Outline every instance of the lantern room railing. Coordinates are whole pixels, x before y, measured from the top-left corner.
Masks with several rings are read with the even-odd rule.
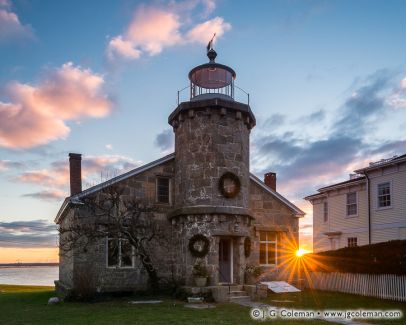
[[[218,97],[227,100],[237,101],[245,104],[249,105],[250,101],[250,96],[248,92],[241,88],[235,85],[233,80],[232,83],[224,87],[218,88],[207,88],[201,87],[192,83],[190,85],[183,88],[177,92],[177,105],[185,101],[190,101],[208,98],[214,98]]]

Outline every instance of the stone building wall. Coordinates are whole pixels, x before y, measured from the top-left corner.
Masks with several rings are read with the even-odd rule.
[[[243,249],[243,239],[250,234],[251,218],[247,216],[239,215],[207,214],[199,214],[197,215],[185,215],[173,218],[172,221],[173,232],[177,237],[179,241],[179,264],[182,265],[182,273],[187,285],[193,285],[193,279],[192,275],[193,267],[198,261],[203,261],[211,275],[209,281],[210,286],[219,284],[219,244],[220,238],[228,238],[233,240],[233,274],[234,282],[241,284],[244,278],[245,260]],[[210,242],[210,246],[208,254],[202,258],[194,257],[190,252],[188,248],[189,241],[192,236],[197,234],[201,234],[207,237]]]
[[[182,281],[189,285],[193,284],[192,270],[195,263],[200,260],[204,261],[211,275],[208,283],[215,286],[219,281],[219,242],[221,238],[230,238],[233,242],[233,274],[234,282],[243,283],[246,264],[259,264],[259,235],[258,230],[262,227],[271,227],[278,230],[278,243],[284,243],[287,229],[297,239],[298,233],[298,219],[292,215],[292,211],[284,204],[254,182],[250,180],[249,187],[249,205],[253,218],[247,215],[212,213],[171,215],[175,206],[168,204],[154,204],[158,211],[153,215],[166,232],[168,241],[165,245],[153,242],[150,248],[153,253],[151,257],[160,277]],[[69,286],[72,282],[72,278],[87,269],[92,273],[97,287],[100,291],[113,291],[145,289],[148,282],[147,274],[137,259],[134,268],[107,268],[106,240],[101,240],[88,247],[86,252],[77,252],[74,258],[61,258],[60,273],[60,280]],[[156,181],[156,176],[164,176],[169,177],[173,180],[175,160],[171,160],[142,173],[117,183],[125,188],[124,195],[142,197],[151,203],[155,203]],[[207,256],[201,259],[192,256],[188,248],[189,241],[192,236],[199,233],[206,236],[210,241],[210,250]],[[244,248],[244,241],[246,237],[250,237],[252,242],[252,251],[250,257],[245,259]],[[69,221],[74,209],[70,209],[63,222]]]
[[[286,270],[283,269],[284,261],[292,257],[296,250],[299,242],[299,218],[295,216],[290,208],[261,187],[252,180],[250,183],[250,208],[255,218],[251,234],[252,238],[252,253],[248,260],[248,264],[259,264],[259,231],[263,230],[273,231],[277,231],[277,261],[278,259],[277,268],[269,267],[265,267],[265,271],[271,276],[276,278],[283,277]]]
[[[63,282],[67,287],[73,287],[73,267],[74,263],[73,256],[73,251],[66,251],[59,249],[59,281]],[[72,224],[73,215],[74,211],[70,209],[69,211],[63,220],[61,226],[67,228]],[[65,235],[61,235],[58,241],[62,242],[67,239]]]
[[[212,102],[200,102],[188,103],[188,107],[177,114],[176,121],[170,121],[174,127],[175,137],[175,207],[180,208],[203,205],[218,206],[230,206],[248,208],[249,156],[249,138],[250,128],[241,112],[227,106],[227,101],[224,106],[213,107],[208,104]],[[239,177],[241,184],[241,191],[236,197],[225,200],[218,190],[219,179],[226,172],[231,172]]]
[[[107,267],[107,239],[105,238],[96,241],[94,240],[88,244],[85,251],[79,247],[74,249],[72,256],[68,255],[60,258],[60,274],[59,279],[66,287],[74,287],[74,281],[77,281],[84,272],[88,272],[92,274],[92,280],[99,291],[116,291],[142,289],[146,288],[148,280],[148,276],[141,263],[138,258],[135,258],[135,267],[129,268]],[[165,239],[161,239],[159,242],[152,240],[150,247],[152,260],[154,265],[158,271],[158,276],[165,278],[171,277],[173,272],[180,272],[176,262],[174,251],[176,243],[172,241],[173,236],[171,227],[167,217],[168,214],[173,208],[171,204],[156,203],[156,176],[162,176],[169,177],[173,183],[174,165],[173,159],[137,175],[124,180],[116,184],[119,188],[124,188],[123,195],[130,198],[139,198],[141,202],[144,202],[153,206],[157,210],[152,214],[166,234]],[[72,222],[73,212],[75,208],[70,208],[62,222],[62,226]],[[85,218],[88,212],[80,205],[76,207],[79,217]],[[62,235],[61,240],[65,240]]]

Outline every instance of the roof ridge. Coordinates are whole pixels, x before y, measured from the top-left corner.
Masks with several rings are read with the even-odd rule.
[[[102,189],[108,186],[116,183],[127,178],[154,167],[159,164],[170,160],[174,158],[174,152],[168,155],[160,158],[148,163],[135,168],[120,175],[114,177],[108,180],[91,187],[85,190],[70,197],[72,199],[80,198],[86,195],[94,192],[100,189]]]

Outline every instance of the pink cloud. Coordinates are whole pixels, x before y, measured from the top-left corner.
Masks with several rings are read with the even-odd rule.
[[[206,44],[208,40],[212,37],[215,32],[217,37],[221,37],[223,34],[231,29],[231,24],[225,22],[222,17],[216,17],[212,19],[199,24],[194,27],[189,31],[188,31],[186,35],[186,39],[191,42],[198,42]]]
[[[67,159],[53,162],[49,168],[29,171],[22,173],[15,178],[18,182],[31,183],[43,187],[43,191],[37,193],[24,195],[28,196],[41,198],[50,197],[52,193],[58,193],[61,197],[61,190],[64,191],[62,197],[67,196],[67,189],[69,185],[69,164]],[[124,156],[116,155],[104,155],[102,156],[85,156],[82,162],[82,170],[83,184],[100,182],[100,174],[109,175],[111,177],[122,173],[132,169],[140,165],[141,162]],[[55,199],[57,196],[53,195]]]
[[[95,74],[90,70],[75,66],[70,62],[57,69],[50,70],[44,79],[36,86],[14,82],[9,84],[6,89],[6,94],[11,102],[0,102],[0,146],[11,148],[28,148],[47,143],[53,140],[64,138],[69,134],[70,128],[64,123],[68,120],[76,120],[86,117],[93,117],[100,118],[110,113],[113,105],[107,96],[103,94],[104,80],[102,76]]]
[[[187,44],[192,42],[207,43],[215,32],[219,38],[226,32],[231,29],[231,25],[224,21],[223,17],[216,17],[194,25],[191,18],[192,12],[201,7],[205,14],[211,13],[216,7],[215,1],[209,0],[202,0],[185,3],[171,3],[166,7],[140,6],[135,12],[133,18],[123,34],[113,37],[110,41],[107,47],[107,56],[110,61],[121,58],[127,60],[137,59],[144,53],[151,56],[159,54],[166,48],[174,46]]]
[[[62,191],[56,190],[45,190],[41,191],[33,193],[24,194],[23,197],[28,197],[36,199],[47,200],[59,200],[65,197],[66,197],[66,193]]]
[[[179,16],[172,12],[161,9],[150,7],[140,7],[135,13],[134,17],[126,32],[126,38],[133,43],[134,46],[137,47],[151,55],[159,54],[163,48],[177,44],[181,41],[181,36],[179,30],[180,25],[181,25]]]
[[[406,89],[406,77],[402,79],[401,82],[401,88]]]
[[[214,11],[216,7],[216,1],[214,0],[202,0],[202,2],[204,9],[204,15],[208,15]]]
[[[20,21],[18,15],[10,10],[11,6],[11,2],[6,0],[0,0],[0,41],[11,40],[24,37],[33,38],[33,33],[31,27],[27,25],[23,25]]]
[[[400,82],[400,87],[394,91],[388,96],[387,101],[386,101],[388,105],[396,109],[406,107],[406,78],[403,78]]]
[[[115,57],[121,57],[125,59],[129,59],[130,60],[139,58],[141,54],[141,51],[134,48],[134,44],[130,41],[126,40],[123,40],[122,36],[118,36],[111,39],[108,46],[107,55],[109,60],[114,60]]]

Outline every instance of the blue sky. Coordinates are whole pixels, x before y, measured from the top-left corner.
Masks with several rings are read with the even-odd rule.
[[[85,185],[98,182],[102,171],[104,178],[158,158],[172,150],[173,135],[167,123],[167,117],[176,106],[176,91],[188,85],[187,74],[191,68],[206,61],[205,46],[215,31],[218,36],[215,46],[218,53],[217,61],[233,67],[237,73],[236,84],[250,93],[250,104],[257,118],[257,127],[251,132],[251,170],[259,176],[268,171],[275,171],[278,175],[278,190],[309,213],[311,207],[301,199],[323,185],[346,179],[349,172],[374,160],[406,153],[406,69],[404,61],[406,50],[406,1],[241,1],[219,0],[161,1],[52,1],[0,0],[0,223],[0,230],[11,235],[0,240],[0,246],[25,246],[31,237],[33,246],[48,247],[55,243],[46,223],[52,221],[67,191],[67,152],[78,152],[84,154]],[[302,221],[303,241],[309,241],[311,232],[311,213]],[[23,232],[17,221],[36,225]],[[41,226],[44,230],[42,234],[35,233]]]

